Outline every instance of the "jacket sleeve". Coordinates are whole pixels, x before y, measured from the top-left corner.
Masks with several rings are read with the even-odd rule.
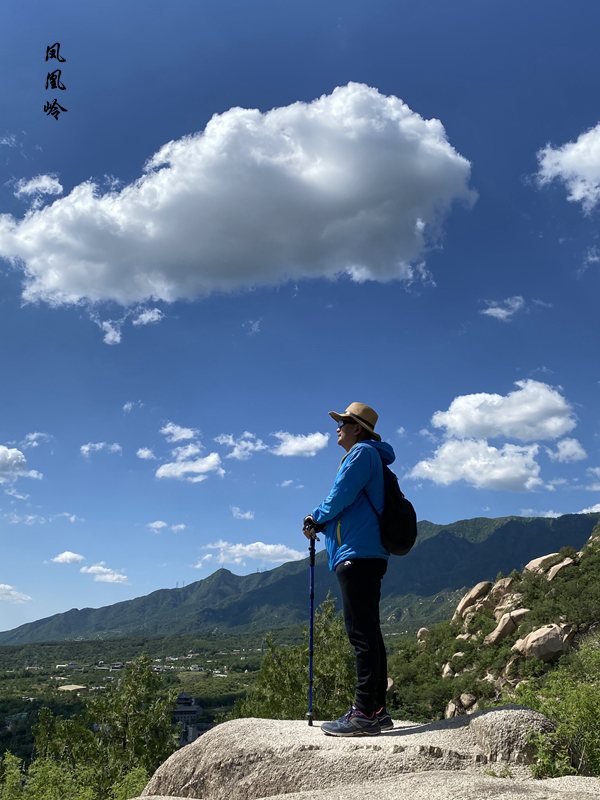
[[[324,523],[333,519],[354,502],[373,474],[374,469],[373,460],[373,455],[379,457],[376,453],[372,455],[372,448],[360,447],[349,454],[342,464],[331,491],[328,496],[312,513],[316,523]]]

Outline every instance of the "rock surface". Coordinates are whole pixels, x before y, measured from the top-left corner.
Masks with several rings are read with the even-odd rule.
[[[550,569],[547,574],[547,580],[552,581],[558,572],[562,569],[567,566],[574,565],[575,563],[574,559],[570,558],[566,558],[558,564],[557,564]]]
[[[478,599],[486,595],[492,587],[492,583],[488,581],[484,581],[479,583],[464,596],[458,605],[455,613],[453,619],[456,619],[464,615],[464,612],[471,606],[475,604]]]
[[[533,631],[513,645],[512,650],[520,653],[526,658],[539,658],[546,663],[556,660],[560,655],[569,651],[573,634],[572,625],[562,624],[549,624]]]
[[[371,785],[384,779],[431,771],[465,772],[479,776],[492,761],[496,770],[500,769],[495,762],[513,765],[513,770],[522,770],[530,755],[525,738],[528,729],[551,730],[551,722],[536,712],[516,706],[505,706],[423,725],[407,722],[397,722],[394,729],[375,737],[336,738],[323,735],[318,724],[311,728],[305,722],[249,719],[236,720],[219,725],[173,755],[157,770],[143,793],[143,797],[160,796],[209,800],[245,800],[303,792],[301,796],[330,797],[321,790],[332,790],[331,797],[348,796],[349,787],[369,781]]]
[[[267,796],[272,800],[347,800],[351,797],[363,800],[595,800],[600,796],[600,779],[580,777],[557,778],[543,781],[526,781],[482,775],[465,776],[461,774],[438,771],[431,771],[358,783],[348,787],[341,786]],[[148,795],[143,800],[184,800],[183,796]]]
[[[483,646],[488,646],[500,643],[504,639],[513,632],[516,631],[522,618],[531,610],[523,608],[504,614],[500,619],[496,628],[483,639]]]
[[[528,572],[539,573],[545,572],[549,564],[560,554],[556,553],[552,553],[532,560],[523,568],[523,574]]]

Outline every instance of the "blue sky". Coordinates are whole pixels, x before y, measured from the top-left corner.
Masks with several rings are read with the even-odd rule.
[[[300,519],[328,494],[341,454],[328,413],[364,401],[380,414],[377,429],[396,451],[395,469],[420,518],[442,523],[478,516],[555,515],[600,508],[598,301],[600,282],[600,77],[597,42],[600,10],[595,2],[343,2],[290,4],[258,2],[73,3],[14,5],[6,14],[0,134],[0,331],[3,386],[0,412],[0,630],[74,607],[100,606],[204,577],[222,565],[242,574],[305,555]],[[45,88],[47,72],[60,68],[64,90]],[[45,60],[46,48],[57,41],[65,61]],[[55,98],[66,110],[55,119],[43,110]]]

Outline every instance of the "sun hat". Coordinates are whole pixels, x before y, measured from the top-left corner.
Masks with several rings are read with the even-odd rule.
[[[370,407],[362,403],[355,402],[350,404],[344,413],[341,414],[330,410],[329,415],[337,422],[349,418],[353,419],[358,424],[370,433],[374,439],[381,442],[381,436],[374,431],[374,427],[378,419],[377,413]]]

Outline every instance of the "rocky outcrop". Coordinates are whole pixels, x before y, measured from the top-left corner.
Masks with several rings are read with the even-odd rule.
[[[512,649],[527,658],[538,658],[545,662],[555,661],[561,655],[569,651],[574,633],[570,624],[550,624],[537,629],[531,632],[526,636],[516,642]]]
[[[423,627],[418,630],[417,635],[417,641],[420,643],[424,643],[429,632],[428,628]]]
[[[495,630],[486,636],[483,641],[483,646],[488,646],[498,644],[502,641],[509,635],[516,631],[519,625],[520,621],[531,609],[521,608],[509,613],[506,613],[501,617]]]
[[[277,795],[292,796],[300,791],[310,798],[325,789],[344,792],[343,797],[355,796],[354,786],[368,781],[372,785],[383,778],[398,779],[407,774],[429,771],[459,772],[477,776],[491,763],[518,765],[530,763],[531,753],[525,738],[529,729],[548,731],[553,729],[551,723],[539,713],[518,706],[507,706],[422,725],[409,722],[396,722],[394,729],[377,737],[340,738],[324,736],[317,723],[312,728],[302,721],[239,719],[219,725],[191,744],[174,753],[155,773],[143,793],[143,797],[159,796],[211,800],[249,800]]]
[[[529,572],[538,573],[545,572],[549,565],[560,555],[557,553],[553,553],[531,560],[523,569],[524,574]]]
[[[477,600],[487,594],[492,587],[492,583],[488,581],[484,581],[479,583],[464,596],[458,605],[453,618],[455,620],[463,616],[466,610],[471,606],[475,604]]]
[[[563,561],[555,565],[548,571],[547,576],[548,581],[552,581],[559,571],[565,567],[570,566],[575,564],[575,560],[571,558],[565,558]]]

